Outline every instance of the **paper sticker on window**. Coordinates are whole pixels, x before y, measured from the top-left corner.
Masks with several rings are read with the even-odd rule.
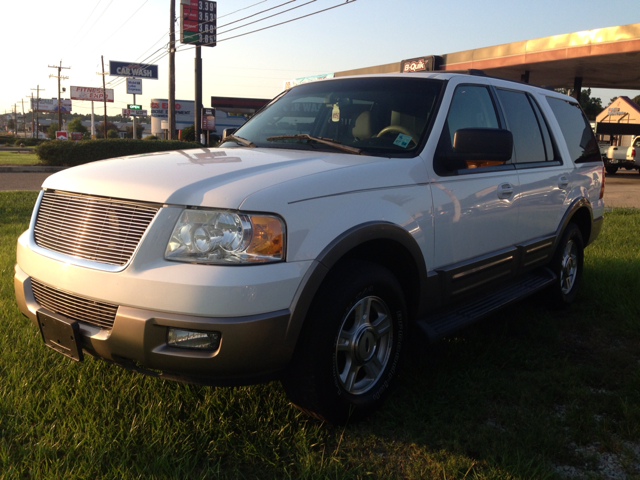
[[[337,103],[333,105],[332,116],[332,122],[339,122],[340,120],[340,109]]]
[[[403,148],[407,148],[412,139],[412,137],[408,135],[403,134],[399,134],[395,141],[394,140],[394,145],[397,145]]]

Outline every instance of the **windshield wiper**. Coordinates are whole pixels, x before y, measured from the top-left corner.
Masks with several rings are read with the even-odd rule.
[[[229,135],[225,137],[223,141],[225,141],[230,140],[235,141],[243,145],[244,146],[252,148],[256,148],[256,147],[255,143],[241,137],[234,135]]]
[[[304,139],[314,141],[341,149],[350,153],[358,154],[362,154],[362,150],[358,148],[344,145],[332,139],[312,136],[308,134],[297,134],[293,135],[283,135],[267,137],[266,140],[271,141],[285,139]]]

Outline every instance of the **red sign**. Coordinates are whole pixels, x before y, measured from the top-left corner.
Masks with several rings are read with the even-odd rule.
[[[82,140],[82,133],[80,132],[70,132],[71,138],[71,140],[75,141],[79,141]]]
[[[56,131],[56,139],[59,140],[68,140],[68,135],[67,131]]]

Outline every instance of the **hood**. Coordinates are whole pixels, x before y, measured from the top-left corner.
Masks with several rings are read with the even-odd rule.
[[[375,157],[360,156],[347,154],[293,150],[240,148],[208,149],[204,148],[180,151],[162,152],[111,159],[94,162],[65,170],[48,177],[43,184],[44,188],[101,196],[158,203],[236,209],[246,197],[260,190],[301,177],[375,161]]]

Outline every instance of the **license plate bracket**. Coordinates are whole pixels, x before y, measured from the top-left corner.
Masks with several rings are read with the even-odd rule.
[[[54,316],[47,313],[37,312],[37,318],[39,327],[45,345],[63,355],[75,361],[83,361],[83,352],[80,343],[80,332],[78,322],[58,316]]]

